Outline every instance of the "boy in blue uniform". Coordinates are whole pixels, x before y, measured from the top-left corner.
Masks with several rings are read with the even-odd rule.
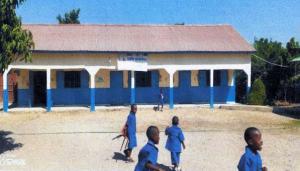
[[[244,134],[244,138],[247,144],[245,151],[240,160],[238,166],[238,170],[241,171],[267,171],[267,169],[266,167],[262,167],[262,162],[260,154],[257,152],[260,151],[262,148],[262,144],[263,144],[261,132],[257,128],[253,127],[250,127],[246,129]]]
[[[158,167],[157,164],[158,152],[158,148],[154,145],[159,143],[159,138],[160,140],[159,133],[159,129],[155,126],[152,126],[148,127],[146,134],[148,138],[148,142],[147,143],[140,151],[138,155],[138,162],[136,166],[134,171],[164,171],[164,170]]]
[[[162,89],[160,89],[159,99],[158,110],[163,111],[164,101],[164,97]],[[160,107],[161,105],[161,109]]]
[[[130,113],[127,118],[126,126],[127,130],[127,136],[129,141],[128,143],[128,147],[125,151],[124,149],[124,153],[129,163],[130,162],[134,162],[134,161],[131,157],[131,155],[133,148],[137,146],[136,131],[136,116],[137,108],[136,104],[132,104],[131,107]]]
[[[168,137],[166,145],[165,148],[171,152],[171,160],[173,167],[174,165],[174,170],[181,170],[179,166],[180,161],[181,145],[182,145],[185,150],[184,137],[183,133],[181,129],[181,128],[178,127],[179,122],[179,118],[176,116],[175,115],[172,119],[172,126],[166,128],[165,133]]]

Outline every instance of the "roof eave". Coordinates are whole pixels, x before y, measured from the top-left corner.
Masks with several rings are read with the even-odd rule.
[[[46,50],[34,50],[31,52],[36,53],[151,53],[155,54],[156,53],[199,53],[204,54],[202,53],[223,54],[252,54],[256,52],[255,50],[245,51],[101,51],[83,50]]]

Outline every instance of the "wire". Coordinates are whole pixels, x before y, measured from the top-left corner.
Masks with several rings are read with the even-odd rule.
[[[281,65],[274,63],[268,61],[258,56],[253,54],[254,55],[250,55],[253,56],[269,64],[281,67],[288,68],[288,66]]]

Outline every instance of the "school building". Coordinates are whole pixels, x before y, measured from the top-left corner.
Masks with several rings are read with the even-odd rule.
[[[248,77],[248,90],[251,84],[251,54],[255,51],[253,47],[245,41],[231,25],[47,25],[40,24],[36,25],[23,25],[23,28],[31,31],[35,45],[32,62],[28,63],[17,61],[11,64],[3,75],[3,110],[8,112],[8,95],[7,82],[9,73],[17,73],[17,106],[27,107],[36,106],[45,106],[49,112],[52,106],[76,106],[80,105],[89,106],[91,111],[95,111],[95,105],[102,105],[151,104],[158,104],[160,90],[164,95],[164,101],[172,108],[177,104],[187,104],[208,103],[212,109],[215,103],[235,103],[235,71],[240,70],[244,71]]]

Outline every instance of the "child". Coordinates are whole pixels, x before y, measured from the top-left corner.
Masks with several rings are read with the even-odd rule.
[[[165,133],[168,137],[166,145],[165,148],[171,152],[171,160],[173,167],[174,165],[174,170],[181,170],[181,168],[179,166],[180,161],[181,145],[182,145],[185,150],[184,137],[183,133],[181,129],[181,128],[178,127],[179,122],[179,118],[176,116],[175,115],[172,119],[172,127],[167,127],[165,131]]]
[[[159,138],[160,140],[159,133],[159,129],[155,126],[149,126],[146,133],[148,139],[148,143],[141,149],[138,155],[138,162],[136,166],[134,171],[164,171],[164,170],[158,167],[157,164],[158,152],[158,148],[154,145],[159,143]]]
[[[245,151],[245,152],[241,158],[238,165],[238,170],[241,171],[267,171],[267,169],[266,167],[262,167],[262,162],[260,154],[257,152],[260,151],[262,148],[262,144],[263,144],[261,132],[257,128],[253,127],[250,127],[246,129],[244,134],[244,138],[247,144]]]
[[[164,98],[163,94],[162,89],[160,89],[159,100],[158,109],[157,110],[163,111],[164,102]],[[160,107],[161,105],[161,109]]]
[[[133,148],[137,146],[136,131],[136,117],[137,107],[134,103],[133,105],[132,103],[130,113],[127,118],[126,126],[127,130],[127,136],[129,141],[128,143],[128,147],[125,151],[124,149],[124,153],[129,163],[130,162],[134,162],[134,161],[131,157],[131,155]]]

